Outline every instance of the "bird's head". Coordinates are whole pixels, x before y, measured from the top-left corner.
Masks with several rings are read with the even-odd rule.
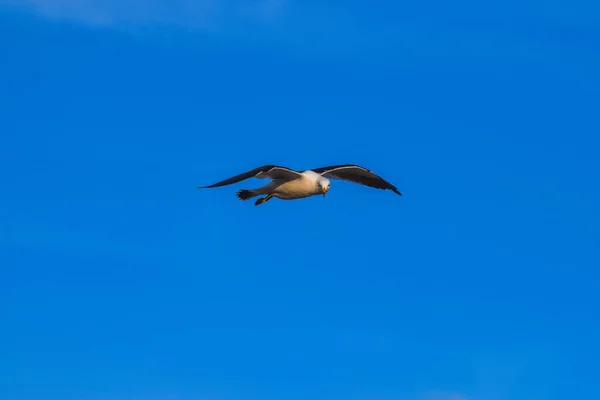
[[[329,190],[331,185],[330,180],[324,177],[319,177],[317,183],[320,193],[322,193],[324,197],[325,195]]]

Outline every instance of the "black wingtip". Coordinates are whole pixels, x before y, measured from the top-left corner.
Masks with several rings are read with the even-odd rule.
[[[400,196],[402,196],[402,194],[398,189],[394,187],[391,187],[388,189],[392,190],[392,191]]]

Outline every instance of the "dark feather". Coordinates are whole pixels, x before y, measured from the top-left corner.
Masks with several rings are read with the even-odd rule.
[[[391,190],[399,195],[402,195],[395,186],[373,172],[363,167],[352,164],[344,164],[340,165],[330,166],[313,169],[313,171],[329,178],[343,180],[379,189],[386,189]]]
[[[208,186],[198,186],[197,189],[204,188],[211,188],[223,186],[237,183],[244,180],[254,177],[260,173],[267,172],[275,168],[289,169],[288,168],[274,165],[263,165],[265,166],[258,167],[254,169],[224,180],[213,184]],[[271,179],[276,179],[284,177],[284,175],[280,176],[272,176]]]

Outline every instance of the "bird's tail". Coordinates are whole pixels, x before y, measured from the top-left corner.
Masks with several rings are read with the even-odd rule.
[[[242,189],[236,193],[236,195],[239,199],[244,201],[249,199],[255,196],[255,195],[252,190],[250,190]]]

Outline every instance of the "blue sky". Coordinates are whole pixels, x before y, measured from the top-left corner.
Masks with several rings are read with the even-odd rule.
[[[544,400],[600,397],[598,389],[600,266],[600,146],[600,6],[591,2],[506,2],[488,5],[462,0],[451,3],[397,2],[315,1],[41,1],[0,0],[0,167],[3,171],[0,201],[0,398],[11,400],[147,400],[330,399],[371,400]],[[299,169],[354,162],[376,171],[397,186],[404,196],[334,180],[329,195],[290,202],[274,200],[259,207],[235,198],[235,190],[263,184],[259,180],[202,192],[194,189],[269,162]]]

